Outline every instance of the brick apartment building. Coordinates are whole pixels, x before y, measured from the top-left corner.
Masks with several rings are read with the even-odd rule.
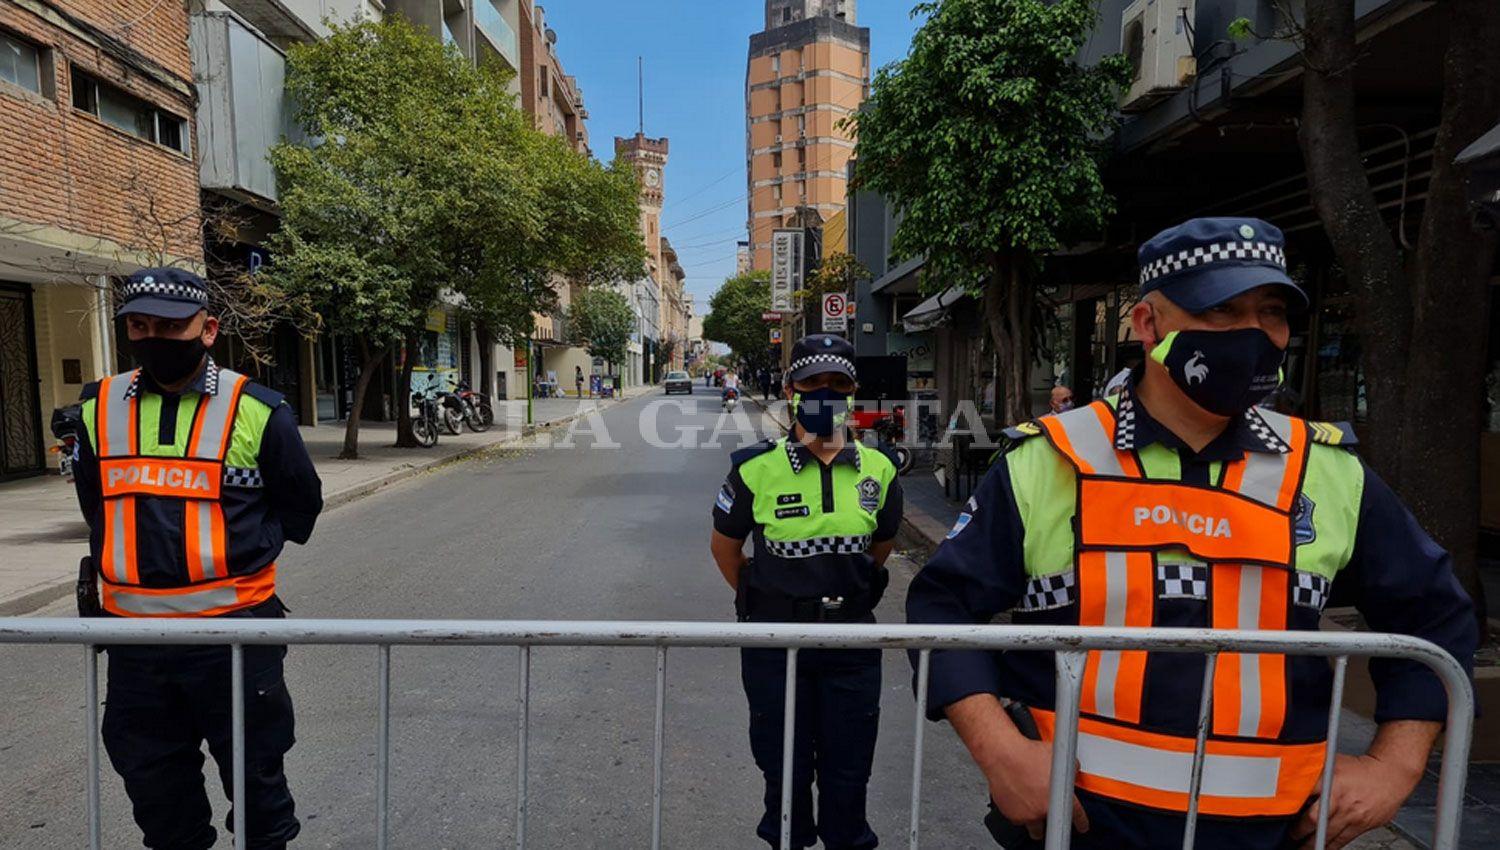
[[[0,4],[0,479],[38,473],[46,466],[44,422],[53,408],[75,401],[83,385],[114,369],[116,338],[109,302],[109,278],[163,262],[198,266],[202,256],[194,124],[195,97],[188,41],[188,14],[183,3],[152,0],[12,0]]]
[[[806,221],[811,213],[823,221],[845,208],[847,187],[846,168],[854,153],[854,141],[836,126],[841,119],[857,111],[868,95],[870,72],[870,30],[856,26],[856,0],[766,0],[766,30],[751,36],[746,81],[748,212],[751,268],[770,269],[772,231],[795,218]]]

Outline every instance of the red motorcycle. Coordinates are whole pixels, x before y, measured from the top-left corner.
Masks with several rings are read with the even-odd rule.
[[[851,413],[851,423],[858,439],[867,430],[876,434],[878,448],[890,457],[899,474],[906,474],[913,467],[914,455],[910,447],[905,444],[905,406],[898,405],[887,411],[869,411],[857,409]]]
[[[48,450],[59,455],[59,473],[69,481],[74,481],[73,464],[77,457],[78,437],[84,426],[80,405],[75,404],[54,410],[51,419],[51,431],[59,443]]]

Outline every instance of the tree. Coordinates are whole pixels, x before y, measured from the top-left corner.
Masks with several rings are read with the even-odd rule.
[[[407,351],[398,383],[399,445],[411,444],[409,407],[406,403],[418,340],[430,309],[442,299],[467,311],[488,338],[520,339],[530,333],[534,314],[554,309],[562,276],[585,282],[638,276],[643,260],[633,175],[617,166],[607,168],[534,129],[515,104],[507,76],[489,67],[476,68],[455,51],[399,19],[334,26],[327,40],[293,47],[288,56],[287,89],[306,137],[323,141],[312,146],[281,144],[272,149],[283,210],[282,228],[273,239],[273,276],[289,293],[309,295],[331,330],[358,339],[363,356],[342,456],[356,458],[360,411],[371,377],[390,352]]]
[[[769,353],[769,327],[761,315],[770,309],[770,271],[761,270],[748,272],[727,279],[709,300],[710,310],[703,323],[703,335],[705,339],[723,343],[731,349],[731,361],[738,360],[752,368],[771,367],[772,359]]]
[[[1453,554],[1458,575],[1475,602],[1482,633],[1487,631],[1487,611],[1477,563],[1480,452],[1479,435],[1487,351],[1480,341],[1488,334],[1488,280],[1496,262],[1497,234],[1474,230],[1465,192],[1465,175],[1453,162],[1459,151],[1491,127],[1500,111],[1500,5],[1491,0],[1451,0],[1428,14],[1440,15],[1446,38],[1441,116],[1433,151],[1431,176],[1415,250],[1403,251],[1382,216],[1360,154],[1356,88],[1361,53],[1356,40],[1355,5],[1347,0],[1307,0],[1303,17],[1283,13],[1288,29],[1276,35],[1300,46],[1305,67],[1299,141],[1307,167],[1312,201],[1356,299],[1368,416],[1364,429],[1373,461],[1430,533]],[[1231,34],[1247,35],[1247,22],[1236,21]]]
[[[929,292],[960,284],[982,299],[989,336],[1003,362],[997,407],[1013,422],[1030,418],[1028,378],[1034,355],[1035,272],[1041,257],[1083,235],[1098,233],[1114,206],[1101,180],[1102,141],[1113,127],[1118,93],[1131,74],[1124,56],[1108,56],[1093,67],[1081,67],[1074,58],[1091,33],[1096,15],[1094,0],[934,0],[918,4],[914,13],[927,15],[907,58],[879,70],[867,109],[845,120],[858,137],[854,184],[881,193],[903,213],[892,246],[899,257],[926,256],[924,286]]]
[[[804,288],[794,293],[808,327],[815,327],[821,314],[822,297],[827,294],[842,293],[852,297],[856,281],[871,278],[870,270],[852,255],[844,252],[836,252],[824,258],[815,270],[808,274],[804,283]]]
[[[612,366],[625,360],[627,346],[636,327],[636,317],[626,298],[614,289],[591,287],[577,291],[567,313],[567,324],[575,339],[585,345],[591,356],[601,358]]]

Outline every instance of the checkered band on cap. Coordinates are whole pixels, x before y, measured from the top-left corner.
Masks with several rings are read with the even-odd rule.
[[[765,543],[767,553],[775,557],[793,559],[828,554],[851,555],[864,553],[868,551],[872,539],[870,535],[858,536],[835,536],[792,541],[778,541],[767,539]]]
[[[1212,263],[1239,260],[1248,260],[1274,263],[1285,272],[1286,262],[1284,248],[1265,242],[1242,241],[1211,244],[1188,249],[1162,257],[1142,266],[1140,273],[1140,284],[1144,285],[1154,280],[1191,268]]]
[[[121,291],[124,298],[128,299],[140,296],[159,296],[185,299],[195,301],[206,306],[210,300],[206,290],[184,284],[161,281],[148,277],[140,280],[132,281],[123,286]]]
[[[831,354],[815,354],[793,361],[789,367],[789,373],[794,373],[807,366],[822,363],[829,363],[837,365],[846,370],[851,375],[857,373],[852,361],[840,356]]]

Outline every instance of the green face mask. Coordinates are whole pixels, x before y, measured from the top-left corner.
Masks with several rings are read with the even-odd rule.
[[[809,433],[821,437],[831,436],[838,429],[844,426],[853,403],[853,397],[842,395],[832,388],[825,387],[805,393],[795,393],[792,400],[797,422]]]

